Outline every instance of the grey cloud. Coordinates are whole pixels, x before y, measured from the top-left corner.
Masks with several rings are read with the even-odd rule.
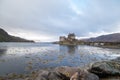
[[[116,30],[115,28],[119,29],[120,15],[120,9],[119,11],[120,5],[120,1],[118,0],[75,0],[1,0],[0,7],[0,25],[7,30],[11,32],[17,31],[15,32],[17,32],[20,30],[24,32],[28,31],[39,35],[43,34],[48,35],[57,36],[71,32],[73,32],[77,34],[77,36],[87,36],[90,32],[97,33],[102,31],[109,32],[115,32]],[[78,11],[82,13],[81,14],[77,14]],[[71,4],[72,2],[72,6]]]

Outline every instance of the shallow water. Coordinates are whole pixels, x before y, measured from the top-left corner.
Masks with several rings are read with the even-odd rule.
[[[46,68],[50,68],[60,66],[80,66],[82,67],[88,65],[90,63],[103,60],[107,60],[115,58],[120,56],[120,49],[113,49],[103,48],[88,46],[81,45],[79,46],[64,46],[55,44],[47,43],[0,43],[0,75],[3,75],[11,73],[27,73],[33,70],[41,69]]]

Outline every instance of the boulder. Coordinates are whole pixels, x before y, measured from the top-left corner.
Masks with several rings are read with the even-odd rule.
[[[90,73],[89,72],[85,70],[81,70],[80,68],[76,67],[70,67],[65,66],[61,67],[58,67],[54,70],[61,73],[65,75],[71,79],[68,80],[99,80],[99,77],[97,75]]]
[[[38,72],[38,76],[33,80],[69,80],[69,78],[62,74],[58,72],[52,71],[48,71],[42,70]]]
[[[98,75],[102,77],[111,76],[117,76],[118,75],[119,77],[120,73],[120,63],[115,61],[104,61],[100,62],[97,62],[93,64],[92,65],[89,71]]]
[[[99,80],[120,80],[120,76],[111,76],[109,77],[102,78]]]
[[[110,61],[114,61],[120,63],[120,57],[117,58]]]
[[[61,66],[63,67],[59,67],[55,68],[55,71],[59,72],[65,75],[70,78],[72,75],[81,70],[79,69],[81,68],[75,67]]]
[[[97,75],[90,73],[87,71],[84,70],[80,72],[76,72],[70,79],[71,80],[99,80],[99,77]]]

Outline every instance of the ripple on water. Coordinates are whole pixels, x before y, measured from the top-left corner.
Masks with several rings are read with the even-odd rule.
[[[63,66],[81,66],[81,67],[89,64],[89,63],[98,61],[112,59],[120,56],[120,50],[118,49],[111,49],[95,47],[87,46],[62,46],[53,44],[35,43],[0,43],[0,75],[7,74],[12,72],[17,73],[24,73],[29,72],[35,69],[40,69],[52,67]]]

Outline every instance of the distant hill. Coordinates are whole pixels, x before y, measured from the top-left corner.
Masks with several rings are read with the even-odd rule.
[[[0,42],[34,42],[34,41],[23,39],[24,38],[17,37],[10,35],[4,30],[0,28]]]
[[[85,41],[90,42],[120,42],[120,33],[113,33],[115,34],[104,35],[93,38],[86,39]]]

